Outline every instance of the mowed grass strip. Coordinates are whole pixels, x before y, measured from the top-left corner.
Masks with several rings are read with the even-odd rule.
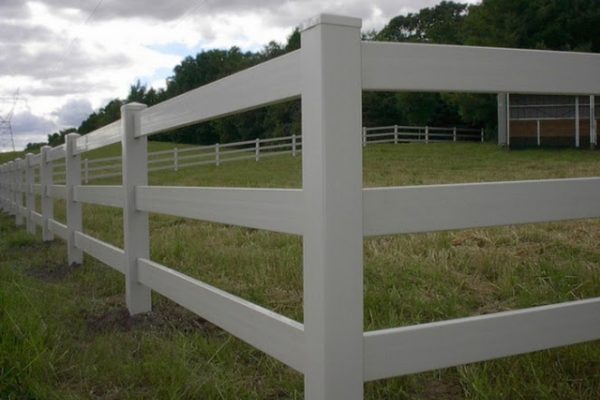
[[[129,318],[124,308],[124,281],[120,275],[88,256],[83,266],[75,270],[65,267],[65,246],[60,240],[46,245],[13,226],[12,218],[0,218],[0,301],[1,312],[0,398],[158,398],[257,399],[302,398],[303,377],[155,293],[155,310],[148,315]],[[413,235],[384,236],[365,240],[365,331],[600,296],[600,220],[588,220]],[[302,243],[299,237],[151,214],[152,259],[302,322]],[[591,343],[375,382],[366,385],[366,399],[597,399],[600,392],[600,344]],[[364,180],[367,187],[401,185],[588,176],[600,175],[600,155],[594,152],[567,150],[533,150],[508,152],[488,144],[369,145],[364,152]],[[150,173],[151,185],[273,187],[301,187],[301,157],[282,156],[261,160]],[[89,234],[122,247],[122,211],[110,207],[84,206],[84,228]],[[63,204],[56,204],[57,218],[64,218]],[[118,184],[118,179],[101,182]]]

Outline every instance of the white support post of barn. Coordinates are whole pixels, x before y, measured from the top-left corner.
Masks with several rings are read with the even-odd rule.
[[[575,96],[575,147],[578,148],[580,147],[580,123],[579,96]]]
[[[52,241],[54,238],[54,234],[49,228],[49,219],[54,219],[54,207],[53,198],[48,195],[48,189],[53,183],[53,163],[48,161],[47,155],[51,147],[49,146],[42,146],[40,154],[40,176],[41,198],[41,209],[43,221],[42,224],[42,241]]]
[[[593,149],[597,146],[597,134],[595,120],[595,96],[590,94],[589,99],[589,128],[590,144],[590,148]]]
[[[35,223],[33,219],[33,212],[35,208],[35,199],[33,191],[34,175],[32,160],[33,154],[28,152],[25,156],[25,206],[27,210],[26,213],[26,229],[29,234],[35,235],[36,231],[36,227]]]
[[[536,131],[537,145],[538,147],[541,146],[541,123],[539,119],[537,119],[536,122]]]
[[[14,165],[15,169],[14,182],[15,214],[15,222],[17,226],[22,226],[24,223],[24,219],[21,210],[22,205],[23,207],[23,195],[22,191],[23,183],[23,160],[20,158],[16,158]]]
[[[68,261],[68,265],[80,265],[83,261],[83,252],[75,245],[75,232],[81,232],[83,229],[82,212],[82,204],[74,199],[74,187],[82,184],[81,158],[80,154],[75,154],[76,142],[80,135],[72,132],[66,136],[66,152],[65,157],[66,179],[66,218],[68,233],[67,239]]]
[[[363,398],[363,262],[361,112],[361,54],[360,19],[323,14],[307,22],[302,29],[302,86],[303,184],[306,218],[303,240],[304,280],[305,398],[312,400],[338,399],[358,400]]]
[[[150,251],[149,222],[148,212],[137,210],[135,193],[137,186],[146,186],[148,182],[147,149],[147,136],[139,136],[141,129],[141,113],[147,106],[139,103],[129,103],[121,107],[122,153],[122,173],[124,196],[123,218],[124,226],[124,240],[126,288],[126,302],[129,313],[133,315],[151,311],[151,290],[138,281],[138,258],[150,259]]]

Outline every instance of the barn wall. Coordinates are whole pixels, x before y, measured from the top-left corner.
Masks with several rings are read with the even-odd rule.
[[[570,119],[564,119],[562,120],[540,120],[541,146],[575,146],[575,121]],[[514,120],[510,122],[510,140],[511,146],[537,146],[537,122],[534,120]],[[582,147],[589,144],[589,119],[580,119],[580,144]]]

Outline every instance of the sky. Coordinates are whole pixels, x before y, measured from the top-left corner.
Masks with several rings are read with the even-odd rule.
[[[138,81],[156,88],[164,87],[166,78],[172,74],[172,70],[185,56],[198,53],[204,49],[239,47],[243,50],[257,51],[270,41],[284,42],[296,26],[312,16],[325,12],[363,18],[363,31],[380,30],[391,18],[437,4],[440,0],[341,0],[333,1],[311,0],[88,0],[0,0],[0,118],[6,119],[14,103],[14,113],[11,120],[17,149],[22,149],[27,143],[45,141],[48,134],[64,128],[76,127],[92,112],[102,107],[111,99],[127,97],[130,85]],[[0,133],[0,151],[8,151],[10,141]],[[18,90],[17,102],[12,102]]]

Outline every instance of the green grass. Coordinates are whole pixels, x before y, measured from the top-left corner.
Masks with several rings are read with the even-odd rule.
[[[73,270],[65,266],[65,245],[59,241],[44,245],[13,226],[12,219],[0,217],[0,398],[103,399],[169,398],[178,399],[275,399],[302,398],[303,377],[155,293],[155,310],[148,315],[129,319],[123,312],[123,277],[87,256],[83,267]],[[385,236],[365,240],[365,330],[369,330],[600,296],[600,220],[578,221],[412,235]],[[152,259],[290,317],[302,321],[302,244],[299,237],[151,214]],[[597,399],[600,394],[600,344],[596,342],[369,383],[365,389],[367,399]],[[600,153],[570,150],[533,150],[508,152],[489,144],[426,145],[368,146],[364,156],[364,186],[381,186],[585,176],[600,176]],[[158,185],[301,187],[301,159],[282,155],[257,162],[251,161],[152,173],[149,182]],[[105,207],[85,206],[84,230],[114,245],[122,246],[122,211]],[[91,155],[103,158],[119,151],[114,146]],[[64,219],[63,206],[56,204],[57,218]]]

